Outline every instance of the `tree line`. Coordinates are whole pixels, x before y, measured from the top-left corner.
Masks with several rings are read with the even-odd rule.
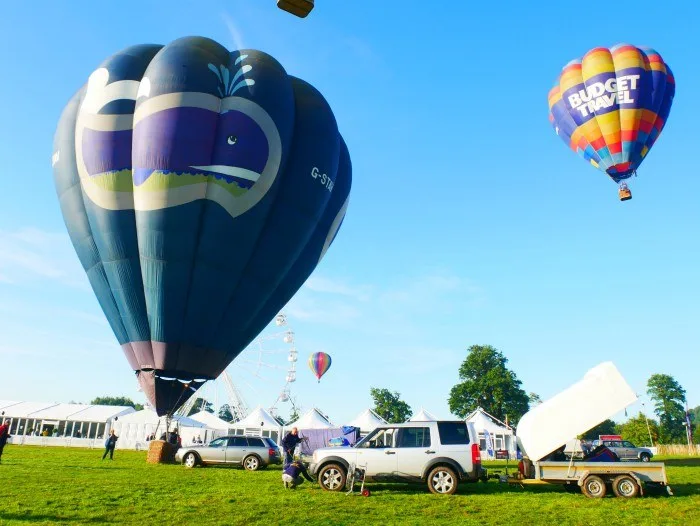
[[[507,368],[508,360],[500,351],[489,345],[472,345],[467,350],[467,355],[459,369],[459,381],[451,390],[447,401],[451,413],[463,419],[479,408],[514,427],[523,415],[532,407],[542,402],[538,394],[525,391],[515,372]],[[673,376],[665,374],[653,374],[647,381],[647,394],[653,403],[653,412],[657,419],[642,412],[620,424],[608,419],[580,437],[592,440],[603,434],[618,434],[636,444],[686,443],[689,423],[692,436],[696,436],[700,426],[700,406],[687,410],[686,391]],[[390,423],[401,423],[407,421],[413,414],[411,407],[401,399],[400,393],[384,388],[371,387],[370,392],[375,412]],[[144,407],[125,397],[102,396],[94,399],[89,403],[96,405],[108,405],[131,406],[138,410]],[[231,406],[223,404],[216,413],[219,417],[228,422],[240,420]],[[204,410],[215,414],[213,403],[201,398],[197,398],[189,414]],[[277,418],[283,424],[299,419],[299,408],[295,402],[288,419]]]
[[[447,401],[451,413],[463,419],[479,408],[514,427],[523,415],[532,407],[542,402],[535,392],[526,393],[515,373],[507,367],[508,360],[501,352],[489,345],[473,345],[467,349],[467,355],[459,369],[459,381],[451,390]],[[617,434],[637,444],[658,443],[686,443],[688,422],[694,437],[697,432],[700,422],[700,406],[686,411],[686,392],[673,376],[665,374],[653,374],[647,381],[647,393],[654,405],[653,410],[657,420],[641,412],[621,424],[607,420],[584,434],[581,438],[596,439],[602,434]],[[401,399],[400,393],[383,388],[371,387],[370,395],[374,403],[374,411],[390,423],[399,423],[407,421],[413,413],[409,405]]]

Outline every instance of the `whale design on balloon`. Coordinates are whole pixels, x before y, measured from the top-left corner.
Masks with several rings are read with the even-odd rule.
[[[200,37],[186,37],[165,45],[136,45],[110,56],[91,75],[66,106],[56,130],[52,160],[55,183],[68,232],[98,300],[146,396],[159,414],[169,414],[186,401],[205,381],[216,378],[277,314],[313,271],[335,239],[348,207],[352,175],[349,153],[328,103],[313,86],[288,74],[274,58],[258,50],[228,50],[213,40]]]

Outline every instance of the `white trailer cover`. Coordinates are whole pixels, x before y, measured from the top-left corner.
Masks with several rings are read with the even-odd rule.
[[[517,438],[523,454],[533,461],[538,461],[570,440],[587,431],[614,415],[636,401],[637,396],[612,362],[604,362],[588,371],[581,380],[555,396],[532,409],[522,417],[517,426]]]

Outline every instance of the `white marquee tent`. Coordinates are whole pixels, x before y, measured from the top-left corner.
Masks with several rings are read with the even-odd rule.
[[[480,440],[480,449],[483,456],[488,456],[485,437],[485,431],[487,431],[491,437],[494,452],[497,450],[506,450],[515,455],[516,444],[513,429],[479,407],[468,416],[465,421],[473,423]]]
[[[282,427],[278,421],[267,411],[260,405],[253,410],[243,419],[237,422],[228,424],[232,434],[250,436],[261,436],[271,438],[279,445]]]
[[[117,448],[124,449],[148,449],[148,437],[154,433],[157,440],[165,431],[171,431],[177,428],[183,445],[188,445],[193,443],[197,436],[205,443],[210,440],[215,431],[205,424],[187,417],[176,415],[172,417],[169,430],[166,430],[166,416],[160,417],[151,409],[143,409],[120,418],[113,426],[118,437]]]
[[[232,428],[234,424],[227,422],[208,411],[203,411],[188,416],[188,418],[195,420],[204,424],[210,429],[214,430],[216,436],[224,436],[233,433]]]
[[[328,429],[334,427],[333,425],[315,406],[296,421],[286,425],[284,429],[289,429],[296,427],[299,429]]]
[[[412,416],[408,421],[412,422],[423,421],[436,421],[439,419],[429,412],[421,408],[419,412]]]
[[[388,423],[370,407],[356,416],[348,425],[358,427],[360,430],[361,437],[368,434],[378,426]]]
[[[133,407],[119,406],[41,402],[0,401],[0,416],[10,421],[10,436],[13,444],[24,444],[93,447],[96,442],[100,444],[104,436],[119,418],[135,411]]]

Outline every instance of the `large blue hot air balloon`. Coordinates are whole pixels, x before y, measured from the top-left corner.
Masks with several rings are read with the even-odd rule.
[[[53,164],[56,187],[68,232],[101,306],[145,394],[160,416],[172,412],[206,381],[217,377],[292,297],[314,269],[334,239],[344,217],[351,185],[351,162],[328,102],[309,84],[288,74],[274,58],[257,50],[230,51],[208,38],[186,37],[165,45],[141,45],[128,48],[107,58],[69,102],[60,119],[54,142]]]

